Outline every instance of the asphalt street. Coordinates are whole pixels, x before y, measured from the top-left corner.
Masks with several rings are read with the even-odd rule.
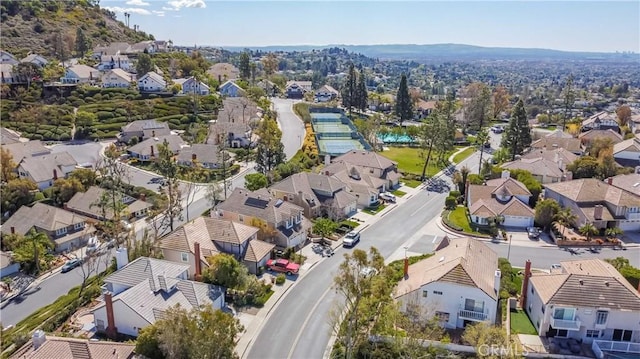
[[[301,147],[305,134],[305,129],[304,124],[295,114],[292,109],[294,103],[300,102],[300,100],[295,100],[275,98],[271,98],[275,110],[278,114],[278,122],[282,131],[282,141],[287,160],[291,159]]]

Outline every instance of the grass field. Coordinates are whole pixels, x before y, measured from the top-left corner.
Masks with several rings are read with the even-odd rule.
[[[406,192],[398,190],[394,190],[393,192],[392,190],[392,194],[393,194],[398,197],[402,197],[402,196],[406,195]]]
[[[448,218],[450,222],[460,228],[462,228],[463,232],[476,235],[483,235],[480,233],[472,230],[468,218],[466,214],[466,208],[463,206],[458,206],[455,210],[451,211]]]
[[[420,181],[411,179],[403,178],[402,178],[401,182],[405,183],[403,184],[409,187],[414,188],[418,187],[421,183]]]
[[[524,334],[537,335],[536,330],[526,313],[522,310],[518,310],[516,311],[510,311],[511,320],[510,327],[512,334]]]
[[[424,163],[419,154],[420,150],[419,148],[407,147],[389,147],[389,149],[381,152],[382,155],[398,163],[398,168],[401,172],[421,175]],[[442,168],[436,164],[434,153],[430,162],[426,172],[426,176],[432,176],[441,170]]]
[[[454,156],[453,161],[456,164],[460,163],[476,151],[476,149],[472,147],[469,147],[464,150],[458,153]]]

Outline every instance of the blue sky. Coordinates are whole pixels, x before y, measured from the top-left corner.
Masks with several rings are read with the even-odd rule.
[[[286,1],[272,1],[162,0],[101,0],[101,6],[113,10],[122,21],[124,11],[131,13],[129,25],[138,24],[141,30],[151,33],[158,39],[170,40],[179,45],[245,46],[355,44],[422,44],[453,43],[483,46],[541,48],[575,51],[591,51],[604,52],[627,51],[640,52],[640,1],[466,1]]]

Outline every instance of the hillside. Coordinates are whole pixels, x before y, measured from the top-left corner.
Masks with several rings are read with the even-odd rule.
[[[88,40],[88,49],[100,44],[108,44],[112,42],[124,42],[133,43],[150,39],[149,35],[140,31],[136,32],[128,28],[122,22],[115,20],[115,14],[98,6],[96,0],[33,0],[29,1],[17,0],[1,0],[0,5],[0,12],[1,48],[12,53],[19,58],[25,56],[30,52],[38,53],[46,57],[59,57],[62,52],[66,58],[75,55],[77,29],[80,28]]]

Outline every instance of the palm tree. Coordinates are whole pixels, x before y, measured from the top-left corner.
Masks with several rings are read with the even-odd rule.
[[[581,227],[580,227],[579,231],[581,234],[586,236],[588,242],[589,241],[590,241],[592,235],[598,234],[599,230],[595,227],[593,223],[589,222],[587,222]]]
[[[622,235],[624,233],[623,230],[618,227],[613,227],[611,228],[607,228],[605,231],[605,235],[611,238],[616,239],[618,235]]]
[[[555,215],[555,220],[559,222],[563,227],[562,236],[564,238],[566,226],[571,225],[576,221],[578,217],[572,213],[571,209],[569,208],[564,208]]]
[[[25,241],[23,243],[16,251],[16,259],[20,262],[33,262],[37,273],[40,273],[40,264],[39,260],[42,253],[47,249],[53,247],[51,240],[44,233],[38,232],[32,229],[25,237]]]

